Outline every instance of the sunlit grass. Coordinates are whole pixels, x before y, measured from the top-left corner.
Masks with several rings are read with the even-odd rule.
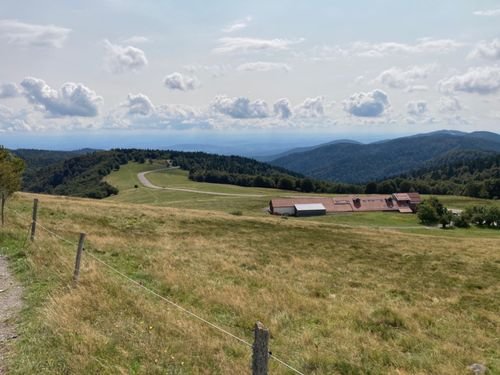
[[[91,259],[87,253],[92,253],[128,275],[248,341],[252,340],[251,328],[257,319],[263,321],[272,331],[271,350],[307,374],[429,374],[451,374],[466,373],[468,365],[477,362],[486,364],[492,373],[500,371],[499,346],[500,273],[499,240],[484,238],[447,238],[370,228],[352,228],[309,220],[289,220],[268,216],[254,217],[233,215],[223,212],[179,209],[158,206],[40,196],[40,222],[76,242],[80,230],[88,234],[80,285],[75,290],[70,287],[75,248],[50,238],[41,230],[35,244],[24,250],[20,248],[26,232],[16,217],[8,214],[8,226],[0,238],[1,252],[8,254],[26,288],[27,306],[22,318],[16,358],[10,363],[12,374],[43,373],[141,373],[232,374],[249,372],[250,351],[246,347],[135,288]],[[32,195],[22,194],[8,204],[29,218]],[[285,369],[272,362],[272,373],[288,373]]]

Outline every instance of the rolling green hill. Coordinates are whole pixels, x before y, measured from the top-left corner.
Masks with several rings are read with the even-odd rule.
[[[271,161],[271,164],[292,170],[313,178],[350,183],[364,183],[391,177],[410,172],[423,167],[428,163],[440,158],[446,158],[447,153],[463,150],[494,152],[500,152],[500,135],[486,132],[466,133],[458,133],[441,131],[368,144],[357,144],[341,143],[324,146],[306,152],[296,153]]]

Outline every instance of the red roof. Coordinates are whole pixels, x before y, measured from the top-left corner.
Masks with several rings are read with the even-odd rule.
[[[400,193],[396,195],[400,198],[396,200],[396,196],[384,195],[345,196],[343,197],[310,197],[284,198],[272,199],[270,203],[271,208],[277,208],[292,207],[296,204],[322,204],[326,209],[327,213],[338,212],[358,212],[381,211],[389,211],[412,212],[409,203],[420,203],[415,201],[421,197],[417,193]],[[414,198],[409,194],[417,194]]]

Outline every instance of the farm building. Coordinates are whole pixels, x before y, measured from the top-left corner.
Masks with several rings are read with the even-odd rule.
[[[281,215],[298,216],[320,215],[330,213],[355,212],[371,212],[375,211],[384,212],[389,212],[412,213],[416,211],[416,207],[421,201],[419,193],[396,193],[391,195],[362,195],[339,197],[316,197],[306,198],[302,197],[282,198],[272,199],[269,205],[271,214]]]

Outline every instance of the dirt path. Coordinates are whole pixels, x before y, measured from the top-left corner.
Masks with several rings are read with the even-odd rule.
[[[16,316],[20,311],[22,302],[21,297],[22,291],[20,285],[16,282],[8,269],[6,258],[0,255],[0,375],[6,374],[5,361],[7,354],[7,345],[9,341],[17,338],[14,321]]]
[[[200,190],[177,188],[171,188],[158,186],[153,184],[147,179],[146,174],[159,171],[171,169],[176,169],[176,167],[167,168],[159,169],[138,173],[137,176],[142,185],[149,188],[161,190],[179,191],[184,192],[203,194],[210,195],[224,196],[245,197],[263,197],[266,195],[252,194],[225,193],[220,192],[200,191]]]

